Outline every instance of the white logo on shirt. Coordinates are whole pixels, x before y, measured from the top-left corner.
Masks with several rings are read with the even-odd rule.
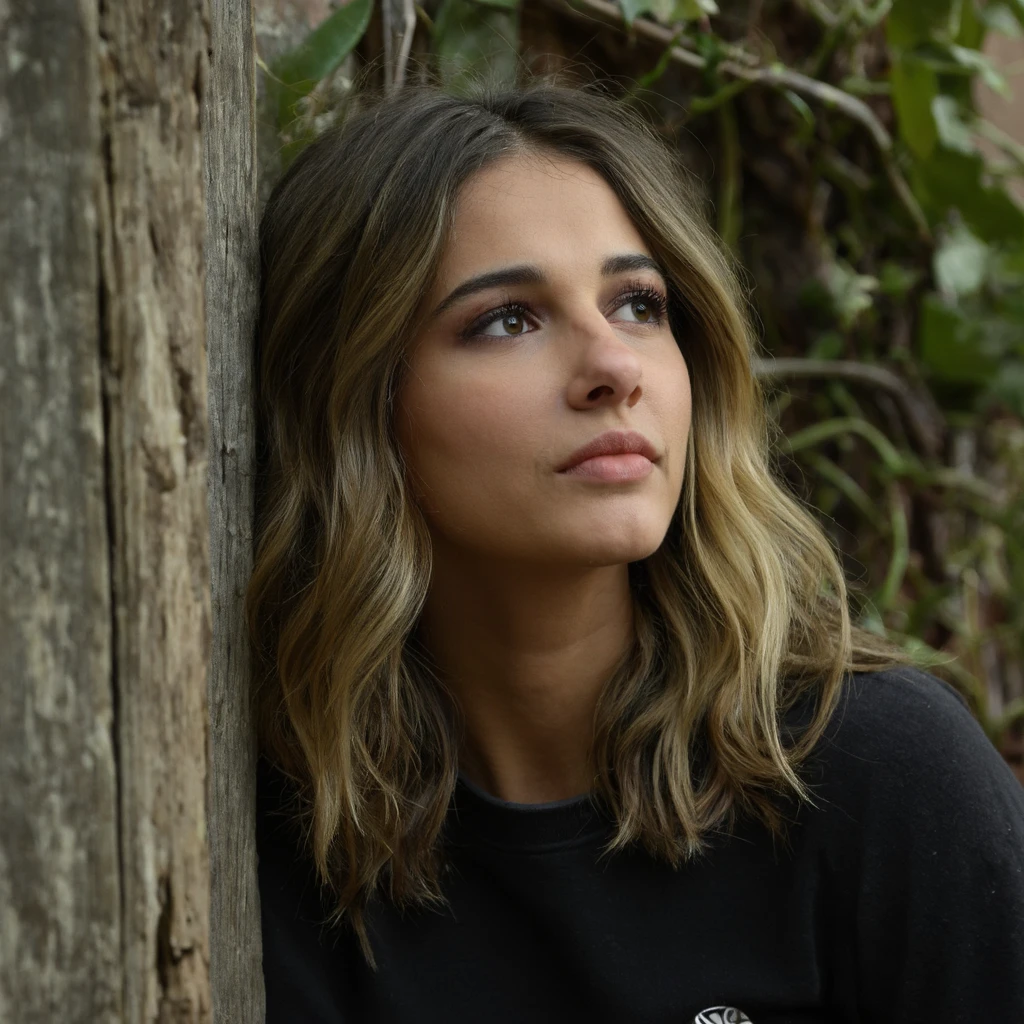
[[[742,1011],[732,1007],[718,1006],[701,1010],[695,1017],[692,1024],[753,1024],[750,1018]]]

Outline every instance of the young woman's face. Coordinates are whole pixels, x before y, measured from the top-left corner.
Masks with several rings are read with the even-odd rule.
[[[665,315],[666,282],[616,195],[598,174],[582,163],[537,155],[504,158],[477,173],[461,191],[451,237],[431,293],[425,297],[396,404],[396,428],[416,495],[436,542],[469,556],[555,566],[596,566],[630,562],[650,555],[661,544],[680,497],[691,412],[688,370]],[[565,471],[575,452],[608,432],[637,432],[647,440],[646,452],[602,456]]]

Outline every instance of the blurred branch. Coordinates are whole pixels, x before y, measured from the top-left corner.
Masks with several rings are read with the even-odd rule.
[[[927,456],[935,456],[941,445],[941,426],[937,424],[923,403],[913,392],[907,382],[894,372],[884,367],[854,361],[794,358],[781,358],[769,360],[754,360],[754,375],[761,377],[811,378],[840,379],[882,389],[896,401],[902,412],[918,449]]]
[[[909,186],[894,163],[892,138],[870,107],[862,100],[828,83],[810,77],[779,64],[768,67],[754,66],[749,63],[750,55],[732,48],[728,58],[717,63],[714,70],[735,78],[783,90],[788,89],[813,98],[830,109],[838,110],[862,125],[871,137],[881,157],[885,172],[900,201],[911,217],[923,241],[931,241],[931,232],[927,220]],[[624,25],[622,10],[610,0],[543,0],[547,5],[580,18],[593,18],[656,43],[669,50],[674,61],[696,70],[708,69],[708,61],[702,56],[674,42],[673,31],[648,19],[638,18],[628,28]]]
[[[910,553],[909,528],[902,490],[895,482],[890,482],[888,489],[890,508],[892,547],[889,564],[885,579],[875,599],[875,604],[879,611],[883,613],[893,606],[904,581]]]
[[[827,28],[833,28],[846,21],[856,20],[868,28],[876,26],[888,13],[892,6],[892,0],[879,0],[876,6],[871,7],[862,0],[847,0],[840,11],[834,11],[822,0],[802,0],[802,6]]]
[[[829,28],[836,26],[839,22],[841,18],[840,14],[834,11],[822,0],[802,0],[801,6],[814,16],[820,23]]]
[[[779,449],[788,454],[793,454],[845,435],[855,434],[867,441],[875,451],[886,470],[893,476],[906,475],[909,463],[907,457],[901,454],[885,434],[877,427],[866,420],[853,417],[836,417],[813,424],[779,440]]]
[[[868,522],[878,527],[880,513],[873,501],[858,483],[836,463],[819,453],[809,452],[803,459],[820,477],[839,491],[858,509]]]
[[[427,31],[432,34],[434,31],[434,23],[432,18],[422,5],[418,3],[414,3],[414,8],[416,16]]]
[[[742,212],[740,198],[742,183],[741,148],[735,109],[733,103],[723,103],[720,107],[718,116],[720,145],[722,155],[717,206],[718,218],[718,233],[729,248],[736,251],[741,230]]]
[[[386,88],[388,92],[397,91],[404,84],[407,66],[413,40],[417,19],[416,5],[414,0],[383,0],[381,8],[382,17]]]

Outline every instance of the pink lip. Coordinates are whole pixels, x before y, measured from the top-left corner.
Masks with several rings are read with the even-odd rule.
[[[642,454],[618,454],[597,456],[588,459],[565,471],[563,475],[585,477],[610,483],[634,481],[645,478],[653,469],[653,463]]]
[[[641,433],[634,431],[620,431],[612,430],[602,434],[577,450],[559,467],[558,472],[612,482],[642,479],[650,473],[658,455],[650,441]]]

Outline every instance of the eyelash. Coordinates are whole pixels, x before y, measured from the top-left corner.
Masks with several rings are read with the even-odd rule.
[[[628,302],[640,300],[648,304],[654,312],[654,319],[639,326],[650,326],[663,323],[667,310],[667,300],[664,293],[650,285],[639,281],[627,282],[622,292],[613,300],[614,304],[613,308],[617,309]],[[499,336],[482,335],[483,331],[492,324],[510,316],[520,316],[526,319],[534,316],[527,304],[507,297],[502,305],[488,312],[468,326],[460,335],[463,340],[470,341],[483,337],[499,339]]]

